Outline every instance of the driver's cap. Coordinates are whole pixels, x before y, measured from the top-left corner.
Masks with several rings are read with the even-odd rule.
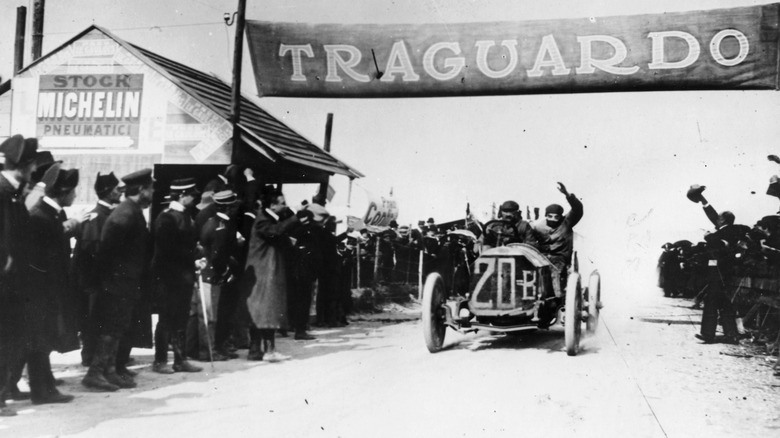
[[[514,201],[510,200],[508,200],[503,203],[500,208],[500,211],[505,212],[515,212],[519,211],[520,208],[518,203]]]

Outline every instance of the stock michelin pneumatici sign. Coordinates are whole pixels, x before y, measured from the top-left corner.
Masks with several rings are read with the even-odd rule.
[[[265,96],[322,97],[408,97],[626,91],[649,91],[711,89],[778,89],[778,3],[762,6],[664,14],[518,22],[443,24],[360,25],[247,22],[247,34],[259,94]]]
[[[230,123],[190,93],[137,49],[99,28],[94,27],[62,46],[18,74],[13,80],[12,128],[14,132],[37,137],[43,147],[52,151],[59,157],[69,156],[67,163],[89,169],[90,163],[99,162],[105,167],[120,169],[125,165],[139,166],[153,164],[230,164],[232,129]],[[84,157],[79,163],[75,157]]]
[[[118,138],[116,147],[130,147],[138,143],[144,74],[123,74],[47,74],[39,76],[39,88],[37,110],[37,138],[46,138],[50,148],[72,143],[74,138],[80,137],[77,144],[81,147],[103,147],[105,137]]]

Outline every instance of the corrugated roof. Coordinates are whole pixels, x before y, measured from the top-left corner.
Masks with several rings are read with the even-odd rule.
[[[309,167],[332,174],[339,174],[354,178],[365,176],[314,144],[274,117],[241,93],[241,116],[239,124],[240,129],[259,139],[268,155],[292,165]],[[195,98],[228,121],[231,113],[231,86],[220,79],[127,42],[101,27],[93,25],[61,46],[24,69],[26,70],[94,29],[99,30],[136,55],[151,67],[171,80]]]

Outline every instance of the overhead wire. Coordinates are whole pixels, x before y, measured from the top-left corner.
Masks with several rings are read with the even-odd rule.
[[[111,31],[142,30],[170,28],[197,27],[219,25],[224,25],[224,21],[218,21],[216,22],[207,22],[186,24],[164,25],[152,25],[131,27],[121,28],[111,28]],[[73,34],[77,32],[69,31],[67,32],[50,32],[44,33],[44,36],[49,35]]]

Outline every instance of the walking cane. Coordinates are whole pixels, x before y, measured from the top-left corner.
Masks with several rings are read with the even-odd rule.
[[[211,367],[212,372],[215,372],[213,360],[213,354],[210,335],[209,330],[208,317],[205,298],[204,292],[202,272],[198,272],[199,293],[200,299],[203,315],[204,324],[206,329],[206,333],[207,343],[209,354],[209,359]]]

